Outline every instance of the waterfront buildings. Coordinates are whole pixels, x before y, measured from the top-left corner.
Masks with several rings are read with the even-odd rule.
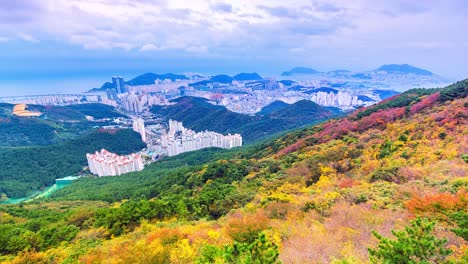
[[[143,170],[144,166],[141,156],[136,154],[132,154],[127,156],[120,156],[114,153],[112,153],[104,149],[99,152],[97,151],[93,154],[86,154],[87,159],[90,172],[100,177],[105,176],[115,176],[131,172]]]

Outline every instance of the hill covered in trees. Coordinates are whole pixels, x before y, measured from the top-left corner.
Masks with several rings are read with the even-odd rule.
[[[231,133],[240,133],[246,142],[251,142],[287,130],[296,128],[316,122],[325,120],[335,116],[340,113],[338,109],[319,106],[315,103],[310,101],[302,101],[274,110],[269,111],[269,113],[255,116],[250,116],[229,111],[225,107],[211,104],[206,99],[193,97],[182,97],[173,101],[177,104],[166,106],[154,106],[151,110],[153,113],[162,115],[168,119],[172,119],[183,122],[185,127],[198,131],[209,130],[224,134]]]
[[[38,190],[54,184],[55,179],[80,173],[87,164],[86,157],[86,153],[91,153],[104,148],[112,152],[122,154],[128,154],[143,149],[145,145],[138,134],[130,130],[98,130],[72,140],[53,145],[18,148],[10,149],[0,152],[0,165],[1,169],[0,178],[0,195],[5,195],[10,198],[26,196],[29,192]]]
[[[12,114],[13,105],[9,104],[0,104],[0,147],[12,147],[42,145],[43,146],[62,142],[76,137],[88,131],[97,124],[87,120],[85,116],[91,116],[97,119],[119,117],[123,116],[112,107],[100,104],[87,104],[63,106],[47,106],[29,105],[29,110],[42,112],[44,114],[40,117],[17,117]]]
[[[28,262],[130,263],[466,263],[468,243],[466,219],[468,215],[467,97],[468,79],[442,89],[414,89],[353,113],[348,116],[305,128],[278,138],[242,148],[222,151],[206,150],[184,154],[180,159],[173,157],[154,164],[142,171],[118,177],[105,177],[97,179],[81,179],[54,194],[53,198],[21,206],[1,206],[0,214],[0,260],[16,263]]]

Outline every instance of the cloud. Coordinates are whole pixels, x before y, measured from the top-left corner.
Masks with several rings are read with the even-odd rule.
[[[212,6],[215,11],[219,11],[223,12],[230,13],[233,11],[232,6],[231,4],[225,3],[215,3],[217,4],[213,4]]]
[[[140,49],[140,51],[158,51],[163,50],[163,49],[152,44],[147,44],[143,45]]]
[[[6,42],[10,40],[10,39],[6,37],[1,37],[0,35],[0,44],[2,42]]]
[[[299,61],[317,57],[331,58],[340,54],[341,58],[371,57],[383,56],[398,48],[402,56],[419,54],[420,58],[428,59],[428,53],[422,54],[422,50],[440,51],[449,56],[455,53],[466,55],[465,49],[467,41],[465,31],[468,21],[466,16],[468,3],[462,0],[449,0],[445,1],[367,0],[352,1],[346,0],[288,0],[286,5],[284,0],[238,0],[234,1],[218,0],[49,0],[0,1],[0,31],[5,39],[20,39],[32,42],[40,40],[44,43],[48,40],[89,50],[103,50],[120,54],[161,51],[153,54],[186,54],[188,59],[193,54],[232,59],[254,57],[265,57],[278,58],[278,61],[293,60]]]
[[[261,8],[260,9],[265,11],[269,14],[275,17],[284,18],[296,18],[299,16],[297,12],[295,10],[287,8],[282,6],[270,7],[262,5],[261,5],[257,7]]]
[[[9,25],[22,24],[30,22],[40,18],[41,14],[43,11],[43,7],[38,0],[17,0],[13,1],[1,1],[0,6],[0,25]]]
[[[17,35],[21,40],[33,43],[36,43],[41,42],[39,40],[31,35],[24,33],[18,33]]]

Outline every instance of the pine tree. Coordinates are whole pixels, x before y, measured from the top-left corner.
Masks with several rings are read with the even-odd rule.
[[[278,246],[272,242],[268,240],[264,232],[261,232],[255,240],[251,243],[245,243],[235,242],[231,245],[225,248],[223,253],[224,260],[228,263],[255,264],[275,264],[280,263],[278,259],[279,255]]]
[[[452,251],[446,248],[445,245],[447,241],[446,239],[439,239],[432,234],[435,227],[435,222],[418,218],[410,223],[403,231],[392,231],[392,233],[396,238],[396,240],[389,239],[374,231],[373,230],[373,235],[380,240],[377,248],[369,249],[371,263],[401,264],[403,263],[416,264],[443,263],[448,255],[450,255]]]

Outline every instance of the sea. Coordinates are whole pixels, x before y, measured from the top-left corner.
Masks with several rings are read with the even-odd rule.
[[[81,78],[53,79],[39,79],[17,80],[0,80],[0,97],[11,96],[37,95],[56,94],[77,94],[84,93],[93,88],[101,87],[104,82],[111,81],[110,75],[105,77]]]

